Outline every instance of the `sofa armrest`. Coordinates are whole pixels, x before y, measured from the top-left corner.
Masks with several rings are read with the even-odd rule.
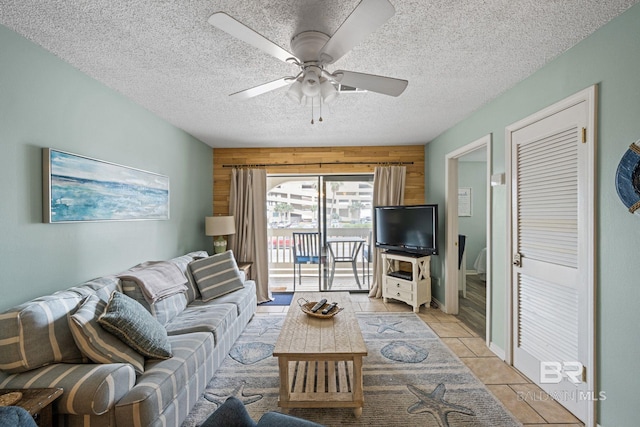
[[[133,388],[136,378],[135,371],[131,365],[119,363],[111,364],[56,364],[47,366],[21,373],[8,375],[0,385],[1,389],[42,388],[48,388],[59,387],[64,389],[63,395],[54,403],[56,412],[63,414],[100,415],[105,413],[115,406],[117,402]]]

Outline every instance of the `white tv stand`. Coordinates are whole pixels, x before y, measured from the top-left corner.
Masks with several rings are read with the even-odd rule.
[[[389,252],[382,253],[383,265],[383,286],[382,290],[383,300],[386,303],[389,298],[402,301],[412,306],[415,313],[419,312],[420,305],[427,304],[427,309],[431,300],[430,256],[415,255],[409,254],[401,254]],[[411,271],[404,271],[400,269],[400,262],[411,264]]]

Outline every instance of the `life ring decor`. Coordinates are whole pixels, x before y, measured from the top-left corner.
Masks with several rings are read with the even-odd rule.
[[[629,149],[623,155],[618,166],[616,174],[616,189],[619,196],[624,205],[628,208],[629,212],[640,215],[640,139],[634,143],[630,145]]]

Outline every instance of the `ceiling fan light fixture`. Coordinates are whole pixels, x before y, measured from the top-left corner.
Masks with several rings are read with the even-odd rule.
[[[297,103],[301,103],[302,101],[303,94],[302,89],[302,83],[298,80],[296,80],[290,87],[287,92],[287,95],[289,98]]]
[[[339,93],[335,86],[328,80],[324,80],[320,86],[320,94],[324,103],[329,103],[333,101],[338,97]]]
[[[309,67],[305,72],[303,78],[302,87],[302,91],[305,95],[311,97],[316,96],[320,93],[320,69],[317,67]]]

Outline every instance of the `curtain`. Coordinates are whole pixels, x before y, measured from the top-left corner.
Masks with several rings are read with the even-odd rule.
[[[230,194],[229,214],[234,216],[236,230],[236,234],[231,236],[231,249],[239,262],[252,262],[251,273],[252,278],[256,283],[257,303],[273,300],[269,291],[268,275],[267,230],[266,171],[258,169],[233,169],[232,174]]]
[[[386,166],[384,167],[376,167],[374,175],[373,194],[373,206],[395,206],[404,204],[404,196],[406,172],[406,167],[402,166]],[[379,249],[373,248],[373,282],[369,293],[369,297],[382,298],[382,260]]]

